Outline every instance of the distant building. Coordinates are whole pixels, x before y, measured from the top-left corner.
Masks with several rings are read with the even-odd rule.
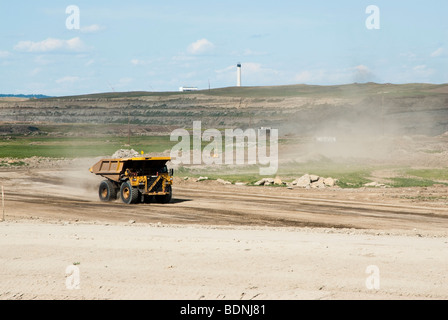
[[[180,87],[179,90],[181,92],[196,91],[198,91],[198,88],[196,87]]]

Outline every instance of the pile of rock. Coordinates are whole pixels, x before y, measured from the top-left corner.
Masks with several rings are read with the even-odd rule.
[[[255,186],[278,186],[283,185],[289,188],[295,188],[293,187],[310,189],[313,188],[319,188],[336,187],[337,180],[330,177],[322,177],[315,175],[306,174],[290,183],[283,181],[280,177],[270,178],[264,178],[254,183]],[[231,185],[232,183],[228,181],[221,179],[217,179],[216,182],[225,185]],[[209,180],[209,178],[204,176],[203,178],[202,176],[196,179],[193,179],[194,181],[199,182]],[[247,183],[237,182],[233,185],[245,185]],[[189,180],[189,178],[185,176],[184,180]]]
[[[287,183],[283,182],[282,181],[279,177],[277,177],[275,178],[264,178],[256,182],[254,185],[259,186],[280,185],[285,184]]]
[[[233,184],[229,181],[227,181],[219,178],[215,181],[217,182],[224,185],[230,185]],[[199,182],[209,180],[209,178],[205,176],[202,176],[198,178],[193,181]],[[188,180],[190,178],[184,178],[184,180]]]
[[[292,186],[304,188],[319,188],[334,187],[336,184],[337,180],[330,177],[326,178],[315,175],[306,174],[301,177],[295,180],[291,183]]]
[[[136,157],[140,155],[138,152],[133,149],[119,149],[110,157],[113,158],[129,158]]]

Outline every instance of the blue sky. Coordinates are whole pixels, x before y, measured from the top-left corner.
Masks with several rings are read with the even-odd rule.
[[[56,96],[115,91],[177,91],[180,86],[193,86],[203,89],[236,86],[236,63],[242,63],[242,86],[252,86],[297,84],[301,83],[325,85],[372,81],[382,83],[448,83],[448,0],[408,1],[397,0],[285,1],[98,1],[26,1],[0,2],[0,93],[46,94]],[[374,4],[379,10],[379,29],[368,29],[365,24],[370,15],[365,9]],[[79,28],[69,29],[66,22],[74,22],[66,10],[72,4],[79,8]]]

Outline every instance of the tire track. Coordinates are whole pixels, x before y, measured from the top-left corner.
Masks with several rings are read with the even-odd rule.
[[[393,227],[408,229],[414,227],[432,229],[446,228],[448,224],[448,216],[443,208],[426,208],[415,206],[377,203],[366,203],[340,200],[253,194],[198,189],[176,188],[172,203],[163,205],[154,203],[134,205],[125,205],[119,201],[107,203],[96,201],[79,199],[65,195],[28,194],[24,196],[10,193],[6,195],[9,202],[16,204],[12,207],[23,207],[32,209],[29,215],[56,219],[70,219],[120,221],[133,219],[142,222],[154,222],[184,224],[195,224],[265,226],[354,228],[363,229],[377,228],[386,229]]]

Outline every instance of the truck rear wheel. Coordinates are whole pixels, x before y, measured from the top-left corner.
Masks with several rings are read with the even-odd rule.
[[[120,191],[120,195],[121,199],[124,203],[129,204],[137,203],[140,198],[139,197],[139,192],[138,188],[134,187],[133,188],[128,180],[121,185]]]
[[[112,201],[117,199],[117,187],[112,181],[108,180],[105,180],[100,183],[99,190],[99,197],[101,201]]]
[[[143,198],[143,203],[149,204],[150,203],[154,202],[154,196],[150,195],[144,195]]]
[[[167,194],[165,195],[163,195],[155,196],[156,201],[159,203],[164,203],[162,204],[169,203],[171,201],[172,197],[172,190],[171,186],[167,186],[166,189]]]

